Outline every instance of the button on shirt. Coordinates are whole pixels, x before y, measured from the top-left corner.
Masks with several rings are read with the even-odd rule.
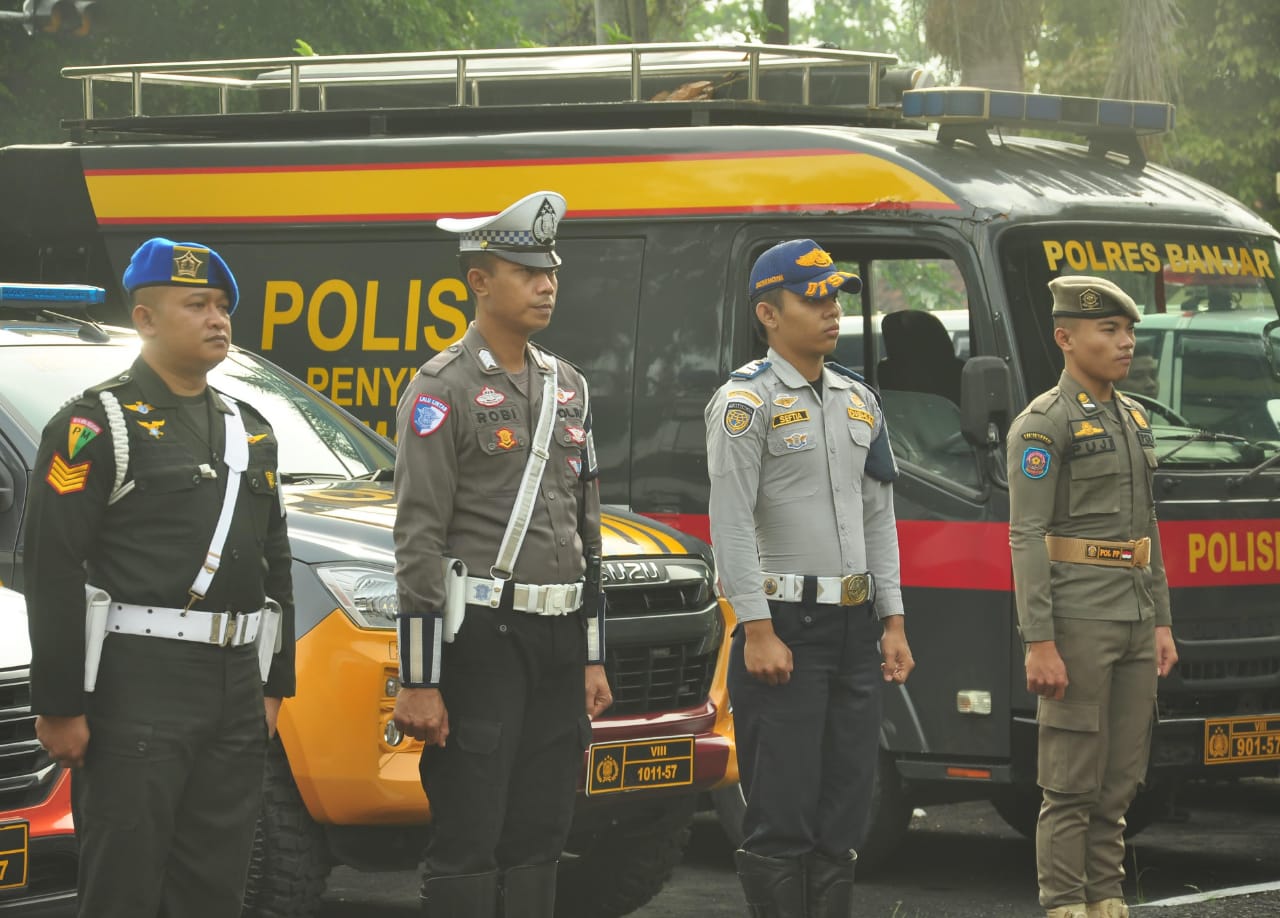
[[[836,577],[871,571],[877,583],[876,613],[881,618],[902,612],[897,538],[891,485],[868,476],[865,468],[870,445],[884,430],[883,414],[871,389],[840,373],[824,367],[821,398],[799,372],[770,348],[766,359],[769,365],[751,378],[732,378],[714,394],[706,409],[711,531],[720,582],[740,622],[770,618],[762,572]]]
[[[1010,539],[1020,632],[1024,642],[1054,639],[1053,617],[1117,621],[1145,620],[1154,617],[1157,626],[1171,625],[1170,604],[1156,519],[1152,481],[1156,461],[1154,440],[1145,411],[1138,403],[1118,393],[1114,402],[1098,403],[1065,371],[1056,386],[1034,400],[1012,423],[1008,439],[1008,476],[1010,484]],[[1068,562],[1049,562],[1045,535],[1118,541],[1151,538],[1150,566],[1145,568],[1119,568]]]

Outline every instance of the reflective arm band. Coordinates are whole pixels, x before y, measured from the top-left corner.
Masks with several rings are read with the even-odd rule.
[[[400,678],[402,685],[409,688],[435,687],[439,685],[441,672],[442,615],[435,613],[400,613],[397,618]]]
[[[594,614],[585,609],[587,632],[587,664],[603,664],[605,660],[605,631],[607,600],[605,593],[601,590]]]

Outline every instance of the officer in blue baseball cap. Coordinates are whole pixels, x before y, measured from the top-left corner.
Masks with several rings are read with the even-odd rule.
[[[897,474],[879,397],[857,374],[827,359],[837,346],[842,312],[837,293],[861,291],[860,278],[837,267],[831,255],[809,238],[775,244],[758,258],[749,277],[749,303],[767,355],[738,369],[713,397],[705,410],[711,539],[723,592],[738,619],[728,660],[727,685],[733,707],[740,781],[748,805],[735,864],[751,915],[789,917],[851,915],[855,860],[871,811],[884,683],[905,683],[914,665],[905,631],[892,486]]]

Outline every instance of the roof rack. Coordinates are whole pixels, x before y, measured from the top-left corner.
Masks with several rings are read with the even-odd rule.
[[[63,76],[82,81],[83,122],[75,126],[90,130],[174,130],[174,116],[146,115],[143,90],[170,87],[217,98],[200,116],[208,129],[211,116],[239,117],[287,112],[294,118],[310,113],[447,110],[452,111],[581,104],[636,108],[662,102],[713,104],[732,102],[735,109],[765,106],[834,109],[880,122],[898,119],[901,92],[920,83],[921,70],[891,70],[898,58],[891,54],[746,43],[652,43],[628,45],[472,50],[102,65],[63,68]],[[127,84],[130,88],[127,114],[106,118],[95,116],[98,89],[105,84]]]

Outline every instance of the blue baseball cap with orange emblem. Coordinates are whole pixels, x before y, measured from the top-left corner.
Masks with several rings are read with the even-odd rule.
[[[189,242],[177,242],[161,237],[154,237],[141,244],[134,253],[123,275],[123,285],[130,294],[140,288],[154,286],[195,287],[210,287],[224,289],[229,297],[229,312],[233,314],[238,304],[238,287],[233,274],[224,260],[216,251],[199,243]]]
[[[756,261],[751,272],[749,295],[754,302],[761,294],[777,288],[787,289],[808,299],[822,299],[842,292],[857,294],[863,287],[858,275],[836,269],[832,257],[812,240],[800,239],[780,243],[762,253]]]

